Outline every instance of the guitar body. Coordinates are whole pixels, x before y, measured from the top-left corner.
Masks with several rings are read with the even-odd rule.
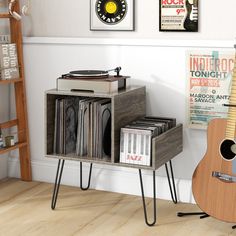
[[[195,32],[198,31],[198,8],[195,6],[193,6],[197,4],[190,4],[188,0],[186,2],[186,7],[187,13],[184,23],[184,25],[183,25],[186,30],[189,31]]]
[[[187,17],[186,18],[184,22],[184,27],[187,31],[196,32],[198,31],[198,25],[197,21],[193,21],[189,19],[191,18]]]
[[[192,178],[192,189],[195,200],[198,205],[201,209],[203,211],[209,215],[223,221],[230,222],[236,222],[236,183],[232,182],[228,182],[218,178],[212,176],[212,172],[216,171],[232,176],[236,176],[232,172],[232,161],[228,161],[222,158],[220,151],[220,147],[222,142],[225,138],[225,136],[227,121],[226,119],[215,119],[209,122],[207,135],[207,150],[205,155],[196,168]]]

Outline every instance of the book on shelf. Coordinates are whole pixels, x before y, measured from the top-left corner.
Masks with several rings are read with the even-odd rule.
[[[12,43],[8,44],[0,44],[0,79],[3,80],[7,80],[19,78],[19,68],[18,64],[17,51],[16,44]]]
[[[135,121],[121,129],[120,140],[120,162],[122,163],[135,164],[149,166],[151,165],[152,158],[151,153],[152,155],[152,138],[157,136],[176,126],[176,118],[149,117],[145,117]]]

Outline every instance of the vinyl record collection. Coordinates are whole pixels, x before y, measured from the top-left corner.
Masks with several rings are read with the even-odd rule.
[[[176,126],[176,119],[172,118],[152,117],[145,117],[141,119],[136,121],[135,121],[121,129],[120,146],[120,162],[124,163],[150,166],[151,164],[152,142],[152,138],[157,136]]]
[[[72,97],[57,98],[55,101],[55,117],[54,140],[54,154],[61,154],[65,155],[70,154],[81,156],[99,158],[110,158],[111,152],[111,100],[104,98]]]

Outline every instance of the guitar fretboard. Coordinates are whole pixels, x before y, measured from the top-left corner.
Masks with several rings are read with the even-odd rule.
[[[235,137],[236,119],[236,52],[235,55],[234,66],[232,78],[231,93],[229,101],[229,105],[233,105],[229,107],[228,114],[226,130],[226,139],[233,139],[233,141]],[[235,46],[236,48],[236,45]]]

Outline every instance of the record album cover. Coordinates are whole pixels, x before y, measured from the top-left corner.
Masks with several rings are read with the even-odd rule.
[[[159,0],[159,8],[160,14],[159,13],[160,18],[159,21],[159,30],[162,31],[178,31],[197,32],[198,30],[198,20],[199,10],[198,6],[199,4],[199,0]]]

